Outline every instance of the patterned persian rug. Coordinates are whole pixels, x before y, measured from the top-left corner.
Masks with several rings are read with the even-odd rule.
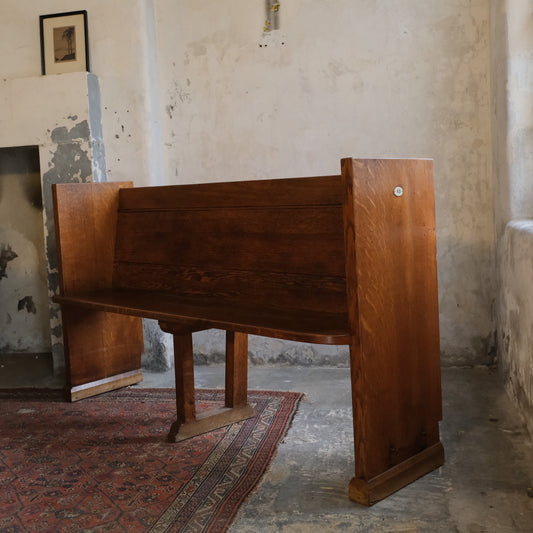
[[[179,443],[167,443],[166,436],[175,414],[175,392],[171,389],[147,389],[127,388],[75,403],[63,402],[59,392],[0,392],[0,532],[182,532],[225,531],[241,505],[256,486],[276,452],[278,444],[287,432],[302,395],[298,393],[270,392],[249,392],[249,401],[256,409],[256,417]],[[198,410],[223,404],[223,391],[197,391]]]

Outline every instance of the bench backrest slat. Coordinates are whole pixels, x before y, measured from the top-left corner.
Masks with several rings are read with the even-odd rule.
[[[272,180],[178,186],[142,188],[120,191],[114,273],[114,286],[122,288],[157,289],[188,295],[205,295],[256,302],[270,308],[295,308],[345,313],[346,297],[342,198],[342,185],[340,176]]]
[[[343,191],[340,175],[300,178],[256,180],[163,186],[157,187],[136,187],[127,194],[120,194],[119,207],[121,211],[141,209],[145,210],[154,209],[158,210],[183,208],[188,209],[197,208],[250,207],[271,206],[269,207],[324,205],[341,205],[343,200]]]

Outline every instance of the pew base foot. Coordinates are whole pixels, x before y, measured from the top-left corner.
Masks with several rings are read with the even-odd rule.
[[[246,405],[242,407],[227,408],[227,407],[216,409],[206,411],[197,415],[196,420],[181,423],[177,421],[172,424],[168,437],[168,442],[179,442],[210,431],[238,422],[254,417],[256,413],[251,405]]]
[[[443,465],[444,461],[444,450],[441,442],[437,443],[377,476],[369,480],[361,479],[354,477],[349,484],[349,495],[350,499],[356,502],[367,506],[371,506],[426,474]]]
[[[93,396],[121,388],[139,383],[143,380],[143,374],[141,369],[114,375],[106,378],[81,384],[82,385],[72,386],[67,388],[67,394],[70,401],[74,402]]]

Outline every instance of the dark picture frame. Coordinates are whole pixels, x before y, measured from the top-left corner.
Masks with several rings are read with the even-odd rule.
[[[87,22],[87,11],[84,10],[44,15],[39,16],[41,53],[41,66],[42,74],[58,74],[70,72],[89,71],[88,27]]]

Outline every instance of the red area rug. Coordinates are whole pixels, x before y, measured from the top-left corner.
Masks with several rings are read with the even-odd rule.
[[[59,393],[0,392],[0,532],[135,532],[225,531],[241,505],[260,480],[289,427],[301,397],[299,393],[269,392],[249,392],[249,401],[256,409],[256,417],[179,443],[167,443],[166,437],[175,414],[175,394],[173,390],[127,388],[75,403],[63,402]],[[197,391],[198,409],[223,404],[223,391]]]

